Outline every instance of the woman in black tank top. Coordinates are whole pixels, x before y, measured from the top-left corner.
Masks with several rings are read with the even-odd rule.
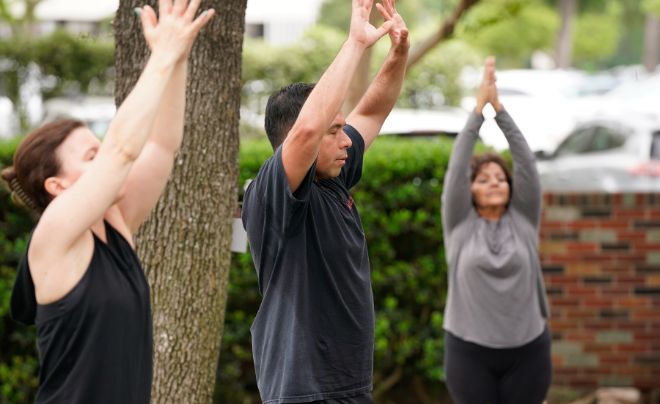
[[[137,10],[151,54],[140,78],[119,109],[102,143],[78,120],[62,120],[50,123],[30,133],[19,146],[14,157],[14,165],[1,173],[17,200],[41,214],[19,269],[11,300],[12,315],[17,321],[36,325],[40,367],[36,403],[149,403],[152,374],[152,332],[149,287],[134,248],[132,237],[156,203],[164,188],[182,139],[185,104],[185,89],[188,53],[199,31],[215,15],[212,9],[196,17],[199,0],[160,0],[159,18],[149,5]]]

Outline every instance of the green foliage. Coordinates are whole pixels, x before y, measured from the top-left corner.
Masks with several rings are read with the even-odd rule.
[[[574,64],[579,67],[594,70],[600,65],[600,63],[613,56],[616,51],[622,35],[621,30],[622,29],[621,18],[622,8],[616,3],[610,1],[605,13],[586,13],[579,16],[575,23],[573,55]]]
[[[464,17],[458,26],[457,35],[477,47],[485,53],[497,55],[499,68],[506,68],[526,66],[532,53],[537,50],[549,50],[553,48],[560,22],[556,11],[540,2],[535,0],[486,0],[475,5]]]
[[[37,64],[42,74],[54,77],[54,82],[51,88],[44,89],[44,94],[46,98],[58,95],[67,88],[80,92],[88,92],[91,83],[96,81],[102,84],[107,82],[111,77],[110,72],[114,62],[114,47],[113,42],[73,35],[59,29],[48,36],[35,39],[24,36],[12,36],[0,41],[0,59],[5,59],[9,62],[2,75],[2,88],[15,105],[19,105],[19,83],[24,80],[28,67],[32,64]]]
[[[399,0],[396,5],[398,12],[405,20],[409,29],[414,29],[419,24],[424,24],[433,21],[439,22],[443,5],[446,9],[446,1],[440,2],[433,0]],[[350,24],[351,8],[349,4],[344,0],[325,0],[320,10],[318,23],[325,26],[330,27],[346,32]],[[372,11],[377,17],[377,23],[381,23],[382,19],[374,6]]]
[[[401,107],[431,109],[439,105],[446,105],[459,106],[463,93],[460,77],[463,68],[469,65],[478,66],[483,62],[483,58],[476,49],[465,42],[457,39],[452,39],[442,43],[435,49],[430,52],[409,71],[405,80],[402,92],[397,105]]]
[[[37,383],[37,370],[38,366],[35,348],[35,333],[33,328],[22,326],[10,319],[9,313],[11,289],[14,283],[15,269],[25,248],[28,235],[34,223],[33,219],[22,209],[17,207],[10,200],[10,196],[4,187],[0,185],[0,344],[3,348],[0,352],[0,404],[33,402]],[[0,142],[0,168],[10,164],[16,146],[14,142]]]
[[[660,16],[660,0],[642,0],[642,9],[645,13],[650,14],[655,14],[656,16]]]
[[[373,144],[365,158],[362,180],[353,192],[363,223],[368,242],[377,319],[375,341],[375,385],[378,390],[384,379],[400,372],[400,380],[384,397],[413,394],[410,385],[413,380],[416,392],[422,389],[428,394],[435,394],[443,389],[443,337],[442,324],[446,287],[446,274],[440,213],[440,200],[443,179],[452,143],[447,138],[417,139],[382,138]],[[21,327],[8,317],[9,299],[18,262],[25,249],[27,237],[35,222],[27,212],[10,203],[8,194],[3,187],[0,192],[0,342],[4,348],[0,353],[0,396],[12,402],[28,402],[34,399],[38,364],[36,357],[34,327]],[[228,291],[229,295],[215,397],[215,402],[259,402],[252,360],[249,329],[260,303],[255,271],[249,254],[233,254]],[[255,177],[261,165],[273,153],[269,143],[263,139],[243,141],[240,156],[240,183]],[[16,142],[0,143],[0,167],[10,164]]]
[[[367,237],[372,273],[374,296],[377,317],[376,324],[374,373],[376,390],[384,379],[400,371],[401,379],[394,389],[410,389],[408,382],[416,378],[425,391],[437,391],[442,387],[443,335],[442,324],[446,287],[446,274],[440,213],[440,199],[444,174],[450,152],[451,142],[445,138],[413,139],[382,138],[373,144],[365,157],[363,175],[360,183],[353,191]],[[254,268],[249,254],[234,254],[230,276],[229,296],[216,389],[216,402],[259,402],[250,347],[249,328],[258,309],[260,300]],[[249,178],[254,178],[263,162],[272,155],[272,149],[266,140],[248,140],[241,144],[240,173],[241,186]],[[389,398],[391,391],[383,396]]]

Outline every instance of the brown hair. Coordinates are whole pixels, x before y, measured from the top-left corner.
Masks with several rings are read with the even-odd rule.
[[[474,155],[471,160],[471,172],[470,181],[473,183],[480,171],[482,166],[489,163],[494,163],[500,166],[504,173],[508,184],[510,189],[512,189],[512,178],[510,170],[507,163],[499,154],[495,153],[482,153],[484,154]]]
[[[39,213],[43,212],[53,198],[44,187],[44,183],[47,178],[57,175],[60,171],[61,165],[55,151],[68,137],[72,131],[85,125],[82,121],[71,119],[64,119],[49,123],[33,131],[26,136],[19,145],[14,155],[13,166],[3,169],[0,175],[8,185],[14,200]]]

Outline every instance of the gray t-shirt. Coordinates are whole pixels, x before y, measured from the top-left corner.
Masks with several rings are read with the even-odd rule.
[[[371,391],[374,341],[374,309],[367,246],[358,211],[348,191],[361,177],[364,142],[361,135],[348,124],[344,129],[353,142],[346,163],[337,178],[316,180],[314,164],[295,193],[291,192],[282,162],[281,147],[265,163],[245,193],[242,217],[248,235],[263,301],[251,328],[253,353],[259,391],[264,403],[299,403],[325,399],[349,397]]]
[[[537,337],[543,332],[548,311],[538,252],[538,229],[541,205],[541,189],[533,155],[520,131],[505,110],[496,114],[496,121],[508,140],[514,163],[514,170],[510,202],[506,213],[497,221],[490,221],[479,216],[472,203],[470,175],[470,161],[483,119],[482,115],[473,113],[455,142],[444,184],[442,210],[444,237],[448,264],[449,288],[445,313],[444,328],[461,339],[492,348],[507,348],[521,346]]]

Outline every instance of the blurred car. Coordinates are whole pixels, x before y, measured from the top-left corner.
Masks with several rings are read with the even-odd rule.
[[[440,134],[451,136],[455,136],[462,130],[466,123],[469,115],[466,111],[460,108],[450,107],[447,106],[432,110],[407,109],[403,108],[394,108],[384,122],[380,132],[381,135],[418,136],[434,136]]]
[[[552,151],[559,144],[567,132],[576,124],[577,118],[573,104],[574,100],[580,98],[585,79],[585,74],[577,71],[563,70],[505,70],[497,72],[497,86],[500,100],[517,124],[525,137],[532,150]],[[493,119],[486,119],[480,131],[480,135],[484,143],[500,150],[508,148],[507,140]],[[477,103],[474,95],[463,99],[461,103],[462,107],[470,112]],[[488,105],[484,111],[484,115],[488,118],[495,114]]]
[[[660,192],[660,120],[650,115],[637,114],[611,115],[601,118],[593,118],[579,124],[561,143],[553,153],[537,152],[537,165],[540,175],[544,191],[577,192]]]

